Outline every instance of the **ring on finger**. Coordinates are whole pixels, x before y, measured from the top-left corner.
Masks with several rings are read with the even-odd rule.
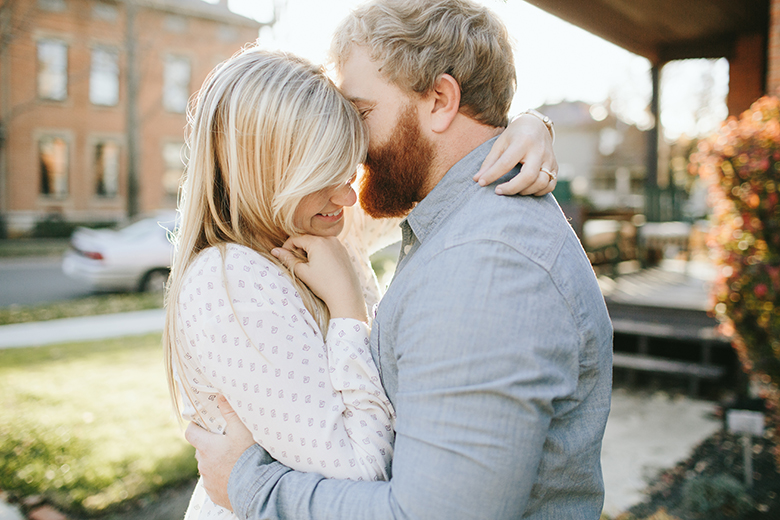
[[[546,168],[542,167],[541,169],[540,167],[540,171],[546,173],[549,177],[549,182],[551,182],[557,178],[557,172],[554,172]]]

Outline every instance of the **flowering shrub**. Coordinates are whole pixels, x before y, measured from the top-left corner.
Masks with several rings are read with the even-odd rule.
[[[710,185],[710,198],[715,224],[709,243],[718,271],[713,292],[715,314],[721,323],[721,330],[731,337],[745,369],[758,377],[767,387],[768,394],[776,404],[780,382],[780,192],[780,100],[774,97],[762,97],[738,118],[731,118],[712,136],[699,144],[698,151],[691,156],[691,165]]]

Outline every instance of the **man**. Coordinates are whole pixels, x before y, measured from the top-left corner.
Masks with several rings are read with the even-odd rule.
[[[277,518],[394,519],[598,519],[604,499],[600,465],[601,441],[609,409],[611,382],[611,325],[592,270],[577,239],[552,197],[497,197],[472,180],[506,122],[515,79],[506,29],[489,11],[466,0],[378,0],[356,10],[338,30],[333,49],[343,91],[365,115],[371,141],[361,193],[363,208],[376,217],[409,214],[402,224],[402,252],[393,282],[379,307],[372,329],[371,348],[389,398],[397,411],[396,440],[390,482],[337,481],[288,469],[259,448],[232,413],[224,438],[188,427],[187,437],[198,449],[199,466],[211,498],[244,519]]]

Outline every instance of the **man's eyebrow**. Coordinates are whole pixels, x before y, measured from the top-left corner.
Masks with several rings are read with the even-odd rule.
[[[349,101],[354,104],[360,104],[358,103],[369,104],[374,103],[374,102],[364,98],[358,97],[347,97],[348,101]]]

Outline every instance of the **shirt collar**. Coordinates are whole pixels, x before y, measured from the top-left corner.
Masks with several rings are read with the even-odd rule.
[[[444,176],[424,199],[418,203],[405,220],[418,240],[422,243],[428,235],[459,206],[462,199],[481,188],[479,184],[473,180],[473,174],[477,172],[497,137],[493,137],[476,148],[450,168]]]

